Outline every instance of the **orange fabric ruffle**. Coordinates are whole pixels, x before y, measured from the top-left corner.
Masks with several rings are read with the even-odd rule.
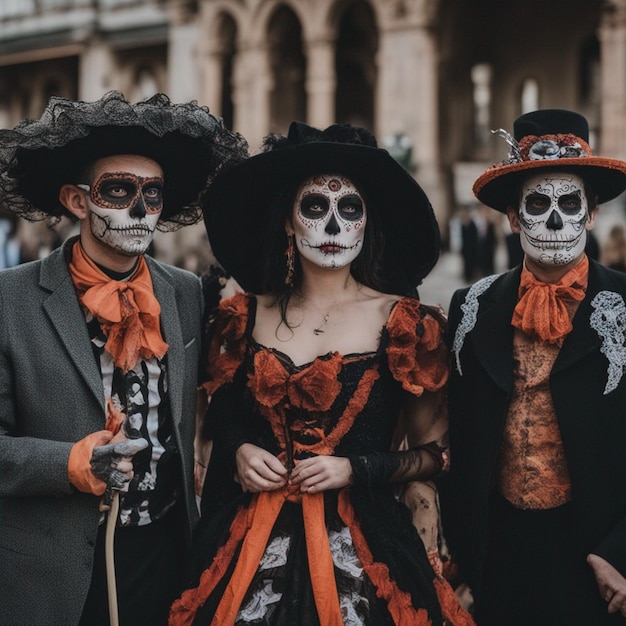
[[[79,240],[72,248],[72,259],[69,265],[70,272],[81,303],[98,321],[107,340],[104,348],[113,358],[115,365],[125,372],[129,371],[140,359],[160,358],[164,356],[169,347],[162,337],[160,329],[160,306],[154,294],[151,277],[144,257],[140,255],[137,270],[129,281],[116,281],[111,279],[95,265],[84,252]]]
[[[290,426],[292,437],[288,442],[284,424],[285,420],[283,415],[284,405],[280,400],[274,405],[269,405],[264,402],[259,404],[260,411],[270,424],[273,432],[282,450],[287,450],[288,446],[293,446],[293,453],[296,458],[313,455],[332,455],[336,447],[345,435],[352,427],[356,418],[360,414],[368,400],[372,387],[379,377],[378,366],[374,365],[373,367],[365,371],[359,382],[355,391],[336,425],[328,434],[321,428],[311,429],[301,420],[294,421]],[[304,443],[298,438],[303,434],[307,434],[308,443]],[[330,399],[331,405],[336,396]],[[316,362],[310,367],[315,367]],[[312,443],[309,439],[315,439]]]
[[[415,299],[403,298],[396,305],[387,324],[390,341],[387,350],[389,367],[395,379],[402,383],[403,388],[414,395],[421,396],[424,391],[436,391],[444,386],[448,379],[447,352],[442,336],[442,328],[440,322],[429,314],[423,315],[422,305]]]
[[[119,409],[115,405],[110,397],[107,402],[106,409],[107,409],[106,414],[105,430],[111,431],[114,435],[118,433],[126,417],[126,415]]]
[[[349,529],[356,552],[365,572],[375,587],[377,596],[387,601],[387,607],[394,621],[397,626],[431,626],[431,620],[424,608],[417,609],[413,606],[410,594],[400,589],[392,579],[388,568],[386,564],[375,561],[360,527],[346,489],[339,494],[338,509],[340,517]],[[442,609],[442,613],[445,619],[449,620],[451,626],[475,626],[473,619],[461,606],[452,588],[444,579],[436,576],[434,580],[435,589]]]
[[[207,372],[208,380],[202,386],[208,395],[212,395],[220,386],[232,381],[235,374],[245,355],[246,345],[245,333],[248,319],[250,300],[246,294],[240,293],[221,301],[215,321],[207,359]]]
[[[226,573],[239,545],[243,540],[252,523],[256,509],[257,499],[255,498],[247,508],[243,507],[239,509],[231,525],[228,540],[218,551],[209,568],[202,573],[197,587],[185,591],[173,604],[170,610],[168,626],[191,626],[199,609],[204,603]]]
[[[539,281],[524,267],[522,271],[519,289],[519,300],[515,308],[512,321],[512,325],[532,337],[536,337],[551,344],[561,345],[564,338],[572,329],[571,312],[566,304],[580,302],[584,299],[587,283],[589,263],[585,255],[582,261],[572,269],[556,283],[546,283]]]
[[[339,353],[332,353],[329,358],[319,358],[309,366],[293,374],[288,372],[273,352],[269,350],[261,350],[254,355],[254,367],[255,373],[250,375],[250,387],[257,401],[264,406],[273,407],[286,398],[293,407],[313,411],[328,412],[342,387],[337,378],[342,368],[343,359]]]

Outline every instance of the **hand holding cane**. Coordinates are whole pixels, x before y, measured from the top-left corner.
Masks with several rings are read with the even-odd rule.
[[[107,486],[104,496],[100,504],[100,510],[108,512],[105,536],[105,556],[110,622],[111,626],[119,626],[119,621],[114,556],[114,536],[119,510],[119,497],[120,491],[126,491],[133,474],[132,465],[132,460],[135,454],[148,446],[148,441],[138,436],[137,431],[131,431],[128,420],[124,418],[124,414],[119,411],[109,402],[106,428],[116,433],[109,443],[103,446],[94,447],[91,459],[92,472],[104,480]]]

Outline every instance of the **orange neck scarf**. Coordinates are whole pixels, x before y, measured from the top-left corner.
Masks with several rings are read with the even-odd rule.
[[[585,255],[582,261],[572,269],[556,283],[545,283],[538,280],[524,267],[522,271],[518,294],[519,300],[515,308],[512,321],[513,326],[521,330],[529,336],[538,338],[545,342],[561,345],[564,338],[572,329],[572,324],[566,303],[575,303],[584,300],[587,285],[589,261]]]
[[[72,259],[69,265],[70,272],[81,303],[98,321],[107,340],[105,349],[113,358],[114,364],[125,372],[129,371],[139,359],[162,358],[170,347],[164,342],[160,330],[160,306],[154,295],[151,277],[145,259],[141,255],[135,274],[127,281],[117,281],[110,278],[96,266],[87,256],[78,240],[72,248]]]

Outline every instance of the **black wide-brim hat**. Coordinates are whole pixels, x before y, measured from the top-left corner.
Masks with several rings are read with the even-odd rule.
[[[89,163],[101,158],[115,155],[130,154],[148,157],[159,163],[164,172],[164,208],[160,217],[159,228],[167,230],[198,221],[201,216],[198,197],[221,166],[244,159],[247,155],[247,144],[241,136],[226,129],[221,120],[196,103],[173,104],[165,94],[158,94],[142,102],[131,105],[120,92],[111,91],[95,102],[76,102],[52,96],[40,120],[26,120],[12,130],[0,131],[0,202],[27,219],[34,221],[51,216],[58,217],[67,213],[57,198],[62,184],[79,183],[80,174]]]
[[[394,289],[406,291],[418,286],[436,263],[440,248],[439,228],[431,205],[425,193],[413,177],[383,149],[377,147],[375,138],[363,129],[348,125],[335,124],[322,131],[300,122],[292,122],[287,137],[268,137],[265,144],[268,149],[219,174],[208,189],[203,201],[204,220],[213,251],[217,259],[245,290],[257,293],[263,292],[263,259],[266,249],[263,235],[277,208],[276,197],[287,188],[295,187],[307,178],[320,174],[338,174],[348,177],[365,197],[368,216],[376,211],[375,222],[381,228],[385,243],[378,259],[380,271]],[[284,248],[270,253],[284,255]]]
[[[626,162],[616,159],[593,156],[588,144],[589,130],[587,119],[576,112],[558,109],[544,109],[524,114],[514,121],[514,138],[501,129],[496,132],[505,138],[511,149],[507,159],[490,167],[474,183],[473,192],[481,202],[501,212],[506,212],[509,207],[517,208],[519,202],[520,185],[529,175],[546,171],[561,171],[575,173],[591,186],[600,204],[615,198],[626,189]]]

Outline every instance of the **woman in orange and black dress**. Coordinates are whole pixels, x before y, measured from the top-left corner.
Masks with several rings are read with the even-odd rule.
[[[173,605],[170,624],[373,625],[473,625],[446,581],[433,569],[406,507],[394,495],[398,483],[428,479],[445,469],[447,420],[443,396],[447,375],[447,355],[442,339],[442,318],[436,310],[419,303],[415,288],[435,263],[439,252],[439,231],[428,199],[412,177],[362,129],[339,124],[322,131],[294,122],[287,137],[268,137],[265,151],[218,176],[205,199],[205,219],[216,257],[247,291],[221,302],[211,333],[205,389],[211,398],[208,417],[215,441],[205,483],[202,520],[197,533],[192,587]],[[408,435],[409,450],[391,452],[392,439],[401,419]]]

